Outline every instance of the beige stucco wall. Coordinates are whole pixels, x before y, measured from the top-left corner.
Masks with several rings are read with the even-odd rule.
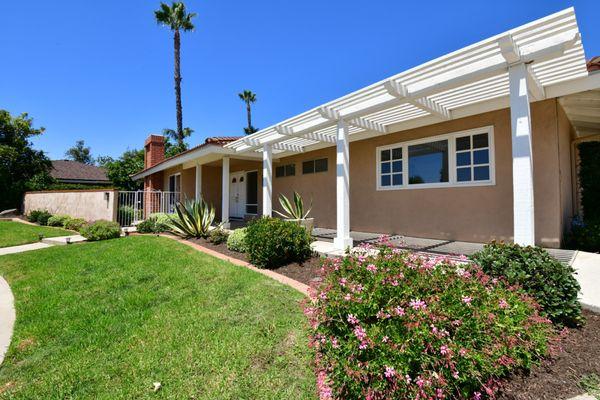
[[[73,190],[69,191],[60,191],[26,192],[24,200],[24,212],[26,214],[33,210],[46,210],[53,214],[63,214],[78,218],[82,218],[87,221],[104,220],[116,220],[117,198],[117,191],[113,190],[82,190],[80,191]],[[108,193],[108,199],[105,197]]]
[[[377,232],[453,240],[485,242],[495,239],[511,241],[513,233],[512,161],[510,116],[509,108],[474,116],[350,143],[350,214],[351,229],[357,231]],[[409,189],[384,191],[376,191],[376,147],[492,125],[494,129],[495,184],[490,186]],[[535,216],[536,244],[559,248],[565,226],[572,214],[570,166],[570,124],[555,99],[532,103]],[[336,228],[335,146],[280,159],[277,165],[296,163],[296,173],[294,177],[273,178],[273,209],[279,209],[277,198],[281,192],[290,196],[294,190],[300,192],[307,202],[313,200],[313,215],[317,226]],[[215,205],[219,217],[221,205],[221,165],[203,166],[202,181],[204,198]],[[302,175],[302,161],[324,157],[328,158],[328,172]],[[231,171],[258,169],[261,183],[261,166],[259,162],[232,160]],[[194,194],[193,174],[190,182],[184,178],[184,191]],[[259,187],[259,203],[263,197]],[[165,179],[171,172],[165,172]]]
[[[573,184],[571,143],[575,136],[575,132],[562,106],[556,101],[557,113],[558,144],[559,148],[560,191],[562,216],[561,225],[561,229],[564,233],[570,229],[571,221],[575,213]]]

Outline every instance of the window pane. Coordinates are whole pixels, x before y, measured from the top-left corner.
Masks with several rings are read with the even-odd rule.
[[[460,166],[471,165],[471,153],[469,152],[462,152],[456,154],[456,162],[457,166]]]
[[[381,186],[390,186],[391,181],[390,176],[391,175],[382,175],[381,178]]]
[[[392,171],[395,172],[402,172],[402,161],[393,161],[392,164]]]
[[[302,167],[303,174],[307,174],[314,173],[314,161],[310,160],[312,161],[307,161],[303,162]]]
[[[462,150],[466,150],[470,149],[470,136],[465,136],[467,137],[460,137],[456,139],[456,150],[458,151]]]
[[[393,173],[392,178],[393,185],[402,185],[403,183],[402,178],[402,174],[394,174]]]
[[[474,180],[479,181],[488,180],[490,179],[489,174],[489,168],[488,166],[484,166],[482,167],[474,167]]]
[[[249,204],[256,204],[258,201],[258,171],[247,172],[246,196],[246,202]],[[251,213],[250,210],[246,212]]]
[[[402,158],[402,148],[396,148],[392,149],[392,159],[397,160]]]
[[[325,159],[321,159],[315,160],[315,172],[324,172],[328,170],[328,161],[325,157]]]
[[[390,150],[382,150],[381,153],[381,161],[389,161],[390,159]]]
[[[448,144],[447,140],[443,140],[434,142],[409,146],[409,184],[431,183],[448,182]]]
[[[469,167],[465,168],[458,168],[457,171],[457,181],[462,182],[467,181],[471,181],[471,169],[472,168]]]
[[[295,174],[295,164],[289,164],[285,166],[285,176],[294,176]]]
[[[285,171],[284,166],[277,166],[275,170],[275,176],[278,177],[282,177],[286,174],[284,174]]]
[[[381,173],[389,173],[390,171],[390,162],[385,162],[381,163]]]
[[[476,135],[473,136],[473,148],[479,148],[488,147],[488,135],[489,134],[485,133],[484,134],[480,134]]]
[[[473,152],[474,164],[488,164],[489,162],[489,152],[486,148],[485,150],[478,150]]]

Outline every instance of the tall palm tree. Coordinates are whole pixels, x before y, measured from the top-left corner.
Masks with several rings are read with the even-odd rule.
[[[197,15],[194,13],[187,13],[183,2],[173,2],[171,6],[161,2],[159,10],[155,11],[155,17],[158,24],[168,26],[174,33],[174,74],[176,102],[177,134],[178,145],[183,146],[184,134],[182,119],[181,88],[180,59],[180,30],[185,32],[193,30],[194,26],[191,20]]]
[[[247,134],[251,134],[259,130],[252,126],[251,119],[251,104],[257,101],[256,94],[249,90],[244,90],[243,92],[238,94],[239,98],[246,103],[247,119],[248,126],[243,130]]]

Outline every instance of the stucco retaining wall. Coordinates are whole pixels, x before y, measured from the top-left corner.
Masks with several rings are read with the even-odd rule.
[[[116,220],[118,191],[114,190],[100,190],[76,190],[54,191],[26,192],[24,202],[24,213],[26,214],[33,210],[46,210],[53,214],[63,214],[78,218],[82,218],[88,221],[101,220]]]

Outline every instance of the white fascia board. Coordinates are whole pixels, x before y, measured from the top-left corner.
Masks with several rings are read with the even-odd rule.
[[[169,159],[162,163],[131,176],[135,180],[141,179],[154,173],[162,171],[167,169],[187,162],[194,161],[199,158],[206,157],[210,155],[234,155],[236,151],[217,145],[207,145],[179,156]],[[253,158],[260,159],[260,155],[253,156],[247,155]]]

